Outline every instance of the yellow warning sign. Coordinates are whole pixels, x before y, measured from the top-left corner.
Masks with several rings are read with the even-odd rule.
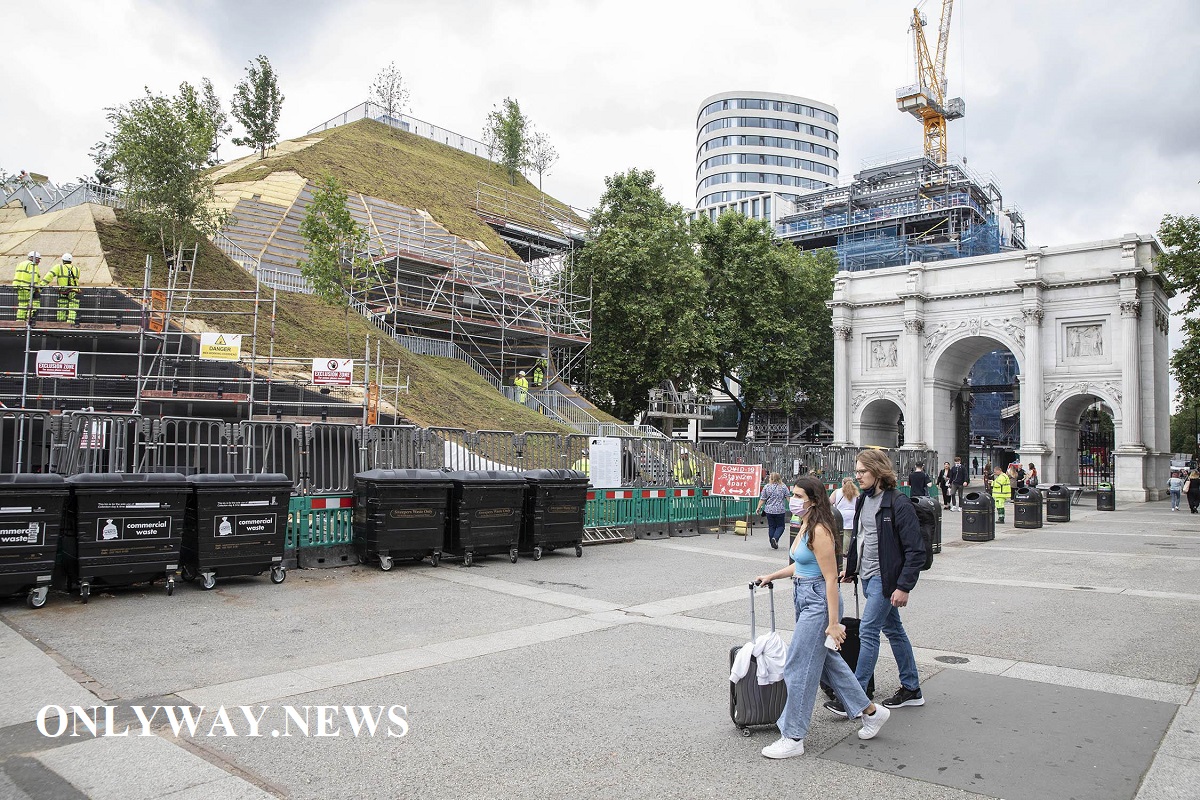
[[[240,353],[242,334],[212,333],[201,333],[199,359],[214,361],[230,361],[235,362],[240,359]]]

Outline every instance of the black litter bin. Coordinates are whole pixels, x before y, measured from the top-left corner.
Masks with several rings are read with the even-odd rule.
[[[1014,515],[1014,528],[1034,529],[1043,527],[1043,512],[1041,491],[1032,487],[1023,487],[1016,490],[1013,497]]]
[[[574,547],[576,556],[581,557],[583,552],[582,545],[589,478],[585,473],[566,469],[540,469],[523,472],[527,485],[519,548],[522,553],[532,553],[534,560],[540,560],[544,552],[563,547]]]
[[[1056,484],[1050,486],[1045,493],[1045,521],[1057,523],[1070,521],[1071,490],[1064,486]]]
[[[926,547],[926,560],[923,569],[929,569],[932,565],[934,555],[940,553],[942,548],[942,505],[926,495],[917,497],[912,499],[918,519],[920,523],[922,536]]]
[[[84,602],[88,601],[93,584],[115,586],[165,579],[167,595],[173,594],[180,557],[186,510],[190,487],[185,477],[177,473],[147,474],[100,474],[86,473],[66,478],[71,496],[60,541],[69,587],[77,587]]]
[[[510,471],[455,471],[446,473],[454,485],[451,506],[451,521],[448,528],[443,551],[462,556],[464,565],[469,566],[473,563],[475,556],[508,553],[511,562],[516,563],[523,510],[526,482],[521,473]]]
[[[0,474],[0,594],[5,596],[27,591],[27,602],[30,608],[40,608],[45,605],[54,571],[65,504],[71,492],[62,477],[54,474]]]
[[[438,566],[446,538],[450,504],[454,484],[447,471],[420,469],[375,469],[355,475],[354,545],[361,564],[377,560],[384,571],[391,570],[396,556],[421,561],[428,556],[434,566]]]
[[[187,480],[192,490],[189,499],[181,553],[182,575],[187,582],[199,578],[203,589],[213,589],[218,576],[258,575],[270,569],[271,582],[278,584],[286,579],[286,571],[283,564],[289,502],[294,483],[286,474],[206,474],[189,476]]]
[[[972,542],[981,542],[990,541],[995,538],[995,510],[993,498],[989,495],[981,492],[968,492],[962,500],[962,540]]]
[[[1096,505],[1097,510],[1110,511],[1115,511],[1115,490],[1112,484],[1108,483],[1102,483],[1098,485]]]

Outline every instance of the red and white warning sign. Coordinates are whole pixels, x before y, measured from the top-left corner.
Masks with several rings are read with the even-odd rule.
[[[732,464],[716,464],[714,470],[714,476],[711,494],[715,496],[722,496],[748,498],[758,497],[761,491],[762,471],[762,465]]]
[[[78,365],[78,351],[37,350],[36,371],[38,378],[66,378],[71,379],[76,378]]]
[[[353,385],[353,359],[314,358],[312,365],[312,383],[316,385],[339,386],[344,386],[348,387]]]

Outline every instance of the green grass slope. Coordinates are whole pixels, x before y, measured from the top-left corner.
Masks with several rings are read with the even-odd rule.
[[[282,292],[278,293],[274,354],[279,357],[309,358],[338,356],[362,358],[365,335],[372,336],[372,354],[375,341],[381,341],[386,375],[394,375],[399,360],[402,375],[411,376],[411,393],[400,395],[400,411],[417,425],[432,427],[571,433],[575,431],[503,397],[464,363],[454,359],[415,355],[384,336],[361,316],[351,313],[345,319],[340,311],[312,296]],[[145,253],[158,251],[157,244],[143,243],[133,225],[119,212],[116,224],[98,224],[97,229],[110,269],[119,286],[142,287]],[[202,239],[193,284],[195,289],[254,290],[255,280],[210,243]],[[193,302],[190,312],[216,330],[231,317],[217,315],[214,302]],[[269,326],[270,292],[264,288],[258,344],[260,355],[265,355]],[[151,285],[164,288],[167,284],[166,268],[158,257]],[[349,325],[352,352],[347,352],[346,319]]]
[[[372,120],[362,120],[295,140],[321,139],[318,143],[297,151],[254,162],[220,178],[217,183],[258,181],[277,171],[292,170],[316,183],[326,173],[334,176],[349,191],[371,196],[413,208],[424,209],[452,233],[466,239],[483,241],[492,252],[515,258],[513,251],[475,212],[477,183],[481,181],[506,189],[527,202],[551,204],[570,214],[560,201],[542,193],[520,174],[512,186],[504,168],[488,160]],[[509,216],[538,229],[555,230],[546,218],[509,206]],[[572,221],[582,225],[584,220],[572,214]]]

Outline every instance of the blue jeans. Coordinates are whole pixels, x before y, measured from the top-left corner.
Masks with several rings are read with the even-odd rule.
[[[786,514],[782,513],[778,514],[767,513],[766,517],[768,525],[768,534],[771,542],[778,542],[784,531],[786,519]]]
[[[882,580],[878,575],[862,581],[862,589],[865,602],[860,627],[860,651],[855,675],[861,687],[866,687],[875,670],[880,644],[879,636],[881,632],[887,637],[898,666],[900,680],[903,687],[912,690],[919,689],[919,676],[912,647],[900,619],[899,610],[891,605],[890,598],[882,595]]]
[[[1175,510],[1180,507],[1181,497],[1181,491],[1175,490],[1170,490],[1171,510]]]
[[[777,723],[782,735],[795,739],[803,739],[810,725],[819,684],[823,680],[832,687],[851,719],[860,716],[871,703],[840,654],[824,647],[828,617],[824,578],[800,578],[794,580],[794,599],[796,611],[796,622],[784,669],[784,679],[788,694],[783,712]]]

